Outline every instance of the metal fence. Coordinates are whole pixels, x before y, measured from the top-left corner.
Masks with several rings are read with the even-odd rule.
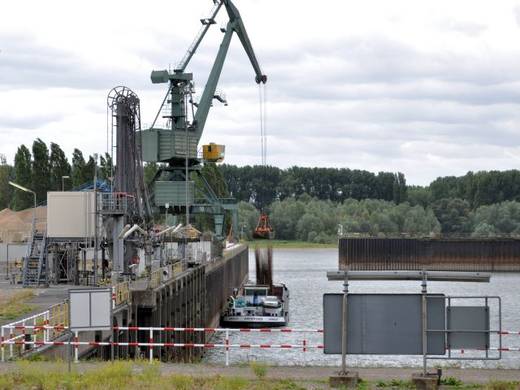
[[[58,338],[68,329],[68,308],[69,310],[68,302],[63,302],[52,306],[47,310],[25,318],[2,326],[0,330],[1,356],[1,360],[5,362],[6,356],[6,351],[5,346],[8,346],[9,359],[18,356],[22,356],[26,351],[28,345],[32,345],[49,342]],[[32,329],[30,335],[20,329]]]
[[[242,333],[252,334],[261,333],[300,333],[304,334],[315,333],[323,333],[322,329],[293,329],[285,328],[281,329],[265,328],[188,328],[162,327],[113,327],[114,332],[122,331],[131,332],[145,332],[149,338],[147,342],[90,341],[79,341],[79,335],[76,331],[73,338],[66,341],[58,341],[47,336],[53,331],[62,332],[68,332],[68,326],[10,324],[2,327],[2,332],[9,330],[9,337],[1,339],[2,362],[6,360],[6,347],[9,347],[9,360],[22,355],[25,350],[46,346],[69,346],[73,348],[75,362],[79,361],[79,346],[101,347],[105,346],[129,348],[141,348],[147,351],[148,359],[152,362],[154,358],[154,353],[164,348],[186,348],[225,349],[225,366],[229,365],[230,354],[233,349],[271,349],[276,350],[297,349],[303,353],[323,349],[323,343],[311,344],[306,337],[301,338],[301,343],[284,343],[280,344],[258,343],[235,343],[232,338],[233,334]],[[179,332],[187,334],[200,333],[211,335],[221,333],[225,334],[224,342],[218,343],[185,343],[159,342],[158,339],[162,340],[161,333]],[[21,353],[17,354],[12,352],[14,346],[21,348]]]
[[[505,271],[520,271],[520,239],[506,238],[482,238],[478,239],[464,238],[453,239],[419,238],[340,238],[339,243],[339,269],[344,270],[369,270],[373,271],[384,270],[421,270],[426,269],[432,271],[467,271],[482,272]]]

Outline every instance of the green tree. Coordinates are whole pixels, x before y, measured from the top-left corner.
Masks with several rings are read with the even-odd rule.
[[[393,195],[394,193],[393,199],[396,204],[398,204],[406,201],[407,199],[407,190],[405,177],[403,173],[399,172],[395,174],[395,178],[393,190]]]
[[[482,237],[492,237],[496,235],[496,230],[494,226],[484,222],[477,225],[471,235],[471,236],[475,238]]]
[[[96,161],[94,157],[95,156],[89,156],[89,158],[85,166],[83,174],[84,182],[85,183],[93,183],[96,167]]]
[[[512,201],[505,201],[505,202],[489,205],[479,207],[472,215],[472,224],[474,227],[473,231],[474,235],[486,235],[488,236],[494,234],[520,234],[520,202]]]
[[[15,158],[14,168],[15,182],[27,188],[30,188],[32,184],[31,161],[31,154],[29,150],[25,145],[21,145],[18,149]],[[22,210],[33,206],[33,195],[30,193],[24,192],[20,190],[13,190],[12,207],[15,210]]]
[[[145,183],[148,187],[152,184],[153,180],[159,169],[159,165],[157,163],[153,162],[151,163],[146,163],[144,166],[144,175]]]
[[[100,179],[104,180],[110,183],[111,181],[113,167],[113,163],[111,155],[109,153],[105,153],[105,156],[101,155],[100,158],[100,166],[98,174]],[[146,165],[145,167],[145,177],[146,175]]]
[[[259,218],[260,213],[252,204],[244,202],[238,202],[239,226],[240,232],[239,230],[240,237],[248,240],[252,239],[252,233],[255,228]]]
[[[470,206],[468,201],[457,198],[445,198],[436,202],[431,206],[434,212],[441,225],[441,229],[442,233],[468,233],[471,231],[470,210]]]
[[[415,206],[410,208],[406,214],[403,228],[403,232],[413,236],[428,235],[438,234],[441,230],[441,226],[435,215],[431,209],[425,209],[420,206]]]
[[[229,193],[226,182],[222,173],[218,168],[217,163],[205,163],[202,169],[201,168],[201,173],[204,178],[216,195],[220,197],[228,197]]]
[[[40,203],[46,201],[47,195],[47,191],[49,191],[51,187],[50,167],[49,158],[49,151],[46,144],[41,139],[37,138],[33,143],[32,150],[33,157],[32,168],[32,190],[36,192],[37,203]]]
[[[269,210],[270,220],[277,238],[291,240],[296,238],[296,226],[301,217],[305,214],[305,205],[302,201],[292,198],[288,198],[282,201],[276,201],[270,205]]]
[[[13,179],[13,167],[7,164],[5,156],[6,155],[0,154],[0,210],[9,207],[11,201],[13,189],[8,183],[9,181]]]
[[[72,178],[72,183],[73,187],[77,187],[87,182],[89,180],[85,176],[86,167],[86,163],[82,153],[79,149],[74,149],[73,153],[71,174]]]
[[[419,205],[423,207],[426,207],[430,205],[432,201],[432,195],[430,190],[428,187],[414,186],[409,186],[407,189],[407,200],[412,206]]]
[[[65,154],[58,144],[54,143],[50,143],[50,156],[49,160],[50,164],[50,186],[51,190],[58,191],[62,191],[62,183],[65,190],[70,190],[71,186],[71,182],[70,178],[71,172],[71,167],[67,159]],[[69,179],[62,179],[63,176],[69,176]]]

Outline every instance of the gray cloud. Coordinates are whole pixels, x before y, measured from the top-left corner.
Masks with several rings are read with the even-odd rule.
[[[379,34],[317,40],[308,33],[297,45],[276,49],[265,43],[258,45],[257,56],[268,78],[268,109],[269,159],[275,165],[331,165],[373,170],[405,171],[411,182],[424,183],[436,175],[464,173],[467,169],[486,169],[508,167],[520,144],[520,134],[517,130],[520,119],[520,51],[513,47],[507,52],[492,47],[470,52],[429,48],[426,42],[423,50]],[[148,77],[151,70],[174,67],[189,45],[191,40],[179,35],[164,35],[150,33],[150,41],[132,49],[141,67],[129,70],[117,64],[103,63],[95,67],[70,52],[40,45],[30,37],[0,37],[5,44],[0,55],[0,89],[64,87],[74,89],[110,90],[114,85],[125,84],[148,99],[141,105],[152,113],[152,118],[143,115],[143,122],[151,121],[158,107],[162,86],[152,85]],[[213,109],[207,128],[210,135],[228,142],[228,162],[257,163],[258,133],[258,97],[252,67],[238,39],[234,36],[219,86],[227,95],[231,107]],[[221,37],[214,27],[187,69],[194,73],[199,97],[215,57]],[[487,26],[469,21],[451,19],[442,23],[441,28],[465,40],[473,40],[486,33]],[[61,119],[57,117],[6,118],[2,116],[1,126],[31,129]],[[96,100],[85,105],[99,117],[104,132],[105,104]],[[520,26],[520,6],[513,12]],[[158,101],[149,99],[157,91]],[[258,40],[251,36],[254,45]]]
[[[445,28],[449,30],[455,31],[469,36],[474,37],[479,35],[486,30],[487,30],[487,26],[483,24],[469,21],[457,20],[450,19],[445,21],[445,22],[441,24],[441,28]]]
[[[62,120],[66,116],[56,113],[48,114],[34,115],[29,113],[22,116],[12,116],[3,114],[0,124],[0,128],[4,128],[8,130],[13,128],[17,129],[21,129],[32,130],[36,128],[42,127],[48,124]]]
[[[520,5],[517,5],[513,10],[513,16],[514,14],[516,24],[520,27]]]
[[[89,65],[82,59],[70,52],[42,45],[36,42],[36,40],[28,36],[14,35],[4,35],[0,36],[3,47],[0,56],[0,86],[5,90],[20,88],[41,88],[58,87],[84,89],[110,89],[119,78],[128,79],[136,74],[114,67],[96,68]]]

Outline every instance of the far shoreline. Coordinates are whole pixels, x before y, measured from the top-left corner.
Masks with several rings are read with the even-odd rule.
[[[338,243],[316,243],[294,240],[251,240],[249,241],[245,240],[240,242],[247,244],[250,248],[261,247],[261,248],[271,246],[277,249],[334,249],[338,247]]]

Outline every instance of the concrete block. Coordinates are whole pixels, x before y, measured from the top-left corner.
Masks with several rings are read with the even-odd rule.
[[[417,390],[438,390],[438,382],[439,376],[435,373],[428,373],[425,375],[421,373],[412,374],[412,381],[415,386]]]
[[[359,381],[359,377],[358,372],[347,372],[345,373],[340,373],[333,375],[329,377],[329,383],[330,387],[335,388],[340,387],[353,388],[357,387]]]

